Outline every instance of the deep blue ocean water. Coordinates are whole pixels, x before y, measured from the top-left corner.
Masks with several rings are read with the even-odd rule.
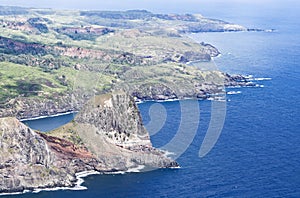
[[[190,35],[196,40],[210,43],[217,47],[222,53],[221,57],[215,58],[215,62],[220,70],[232,73],[237,73],[270,78],[272,80],[258,81],[265,87],[228,89],[242,92],[241,94],[227,95],[227,110],[225,123],[221,134],[214,148],[205,157],[200,158],[198,154],[211,117],[211,101],[199,101],[200,113],[200,118],[198,130],[187,150],[176,160],[181,164],[181,169],[162,169],[149,172],[118,175],[97,175],[87,177],[83,185],[88,187],[88,190],[80,191],[66,191],[44,192],[36,194],[25,194],[17,197],[104,197],[300,197],[300,132],[299,115],[300,53],[300,40],[299,9],[293,7],[266,11],[262,8],[257,9],[253,8],[242,13],[239,9],[231,9],[229,14],[224,11],[209,13],[215,13],[214,17],[236,22],[242,25],[269,29],[274,28],[276,32],[207,33]],[[166,121],[160,131],[151,137],[154,146],[161,147],[169,142],[178,130],[181,120],[180,101],[162,103],[148,102],[139,105],[145,125],[151,120],[148,113],[151,106],[164,107],[167,114]],[[190,131],[188,126],[194,126],[194,121],[191,117],[191,123],[186,124],[186,130]],[[71,117],[63,116],[60,121],[64,122]]]

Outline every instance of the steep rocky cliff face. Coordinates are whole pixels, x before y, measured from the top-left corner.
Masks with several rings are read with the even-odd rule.
[[[75,174],[77,172],[94,170],[102,172],[123,171],[140,166],[159,168],[166,167],[175,167],[179,165],[170,158],[165,157],[163,152],[152,147],[148,133],[144,127],[136,105],[131,97],[123,92],[105,95],[96,96],[87,103],[77,116],[74,121],[48,134],[35,132],[15,118],[10,117],[0,118],[0,193],[7,192],[19,192],[25,190],[32,190],[37,188],[70,187],[74,186],[76,181]],[[67,138],[76,136],[77,139]]]
[[[137,107],[134,100],[128,95],[123,92],[118,92],[120,93],[107,94],[93,97],[81,110],[76,116],[75,121],[79,124],[86,124],[95,127],[97,134],[103,135],[108,141],[117,145],[125,147],[139,145],[151,145],[148,133],[142,124],[142,120]],[[81,137],[84,135],[86,134],[82,134]]]
[[[164,153],[152,147],[148,133],[142,124],[142,120],[137,107],[132,97],[122,91],[117,93],[109,94],[93,97],[83,108],[75,118],[76,125],[75,129],[78,133],[84,143],[95,156],[105,164],[106,164],[108,169],[126,170],[141,165],[156,167],[169,167],[178,166],[178,164],[172,160],[164,156]]]
[[[1,118],[0,121],[0,192],[7,192],[22,191],[25,189],[33,189],[41,186],[45,187],[64,186],[73,186],[71,181],[75,179],[72,175],[68,174],[64,169],[58,169],[52,165],[55,160],[55,155],[49,148],[45,140],[29,128],[14,118]]]
[[[20,97],[19,98],[11,99],[10,101],[3,105],[0,104],[0,117],[8,117],[13,116],[18,118],[19,119],[23,119],[43,116],[47,116],[54,115],[59,113],[63,113],[67,111],[75,111],[79,109],[79,105],[72,103],[71,97],[69,96],[60,96],[55,99],[55,101],[50,99],[44,99]],[[80,100],[78,100],[78,103],[80,103]],[[83,103],[82,101],[81,104]]]

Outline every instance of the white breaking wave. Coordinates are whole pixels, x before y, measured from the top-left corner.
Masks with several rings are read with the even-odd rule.
[[[75,184],[75,187],[60,187],[52,188],[38,189],[34,189],[33,193],[38,193],[42,191],[49,191],[66,190],[87,190],[87,187],[83,186],[82,187],[82,183],[84,183],[84,179],[83,178],[88,176],[91,175],[97,175],[102,173],[95,171],[84,171],[75,174],[77,180]]]
[[[173,155],[176,155],[176,153],[168,151],[169,150],[161,150],[164,154],[165,157],[169,157]]]
[[[264,77],[260,78],[254,78],[250,80],[257,81],[263,81],[272,80],[272,78],[266,78],[268,77],[262,78]]]
[[[181,169],[181,167],[179,166],[175,167],[170,167],[170,169]]]
[[[137,104],[141,104],[145,102],[141,100],[140,100],[136,100],[135,103]]]
[[[42,116],[30,118],[24,119],[20,119],[20,121],[28,121],[41,119],[45,118],[56,117],[64,115],[70,115],[68,114],[78,113],[76,111],[72,111],[70,112],[58,113],[58,114],[46,116]]]
[[[97,175],[102,173],[95,171],[84,171],[75,174],[77,180],[74,187],[64,187],[46,188],[37,188],[32,191],[26,190],[22,191],[24,192],[8,193],[1,193],[0,196],[9,195],[16,195],[23,194],[31,192],[34,193],[38,193],[42,191],[50,191],[67,190],[87,190],[87,187],[83,186],[82,187],[82,183],[84,183],[84,179],[83,178],[88,176],[91,175]]]
[[[241,88],[243,86],[238,85],[236,86],[231,86],[225,87],[229,89],[230,88]]]
[[[227,93],[228,95],[232,95],[241,94],[243,92],[239,91],[228,91]]]
[[[142,170],[146,167],[143,165],[139,165],[139,166],[134,168],[128,169],[129,170],[125,172],[127,173],[132,173],[141,172],[141,170]]]
[[[24,190],[23,192],[19,192],[9,193],[0,193],[0,196],[13,195],[17,195],[24,194],[30,192],[29,190]]]
[[[179,99],[168,99],[164,100],[158,100],[155,102],[170,102],[179,101]]]
[[[106,173],[104,174],[111,174],[113,175],[118,174],[133,173],[137,173],[142,171],[140,170],[142,170],[146,167],[143,165],[139,165],[139,166],[132,168],[131,168],[126,171],[118,171]]]
[[[264,86],[265,85],[256,84],[255,87],[263,88]]]

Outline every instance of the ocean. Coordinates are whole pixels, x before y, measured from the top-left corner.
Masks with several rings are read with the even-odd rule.
[[[14,197],[62,197],[66,198],[89,197],[300,197],[300,109],[299,99],[300,69],[300,26],[299,21],[300,13],[297,6],[273,7],[258,8],[252,7],[247,8],[238,5],[227,12],[221,7],[216,10],[209,8],[203,11],[213,18],[223,19],[251,27],[276,30],[272,32],[205,33],[188,35],[197,41],[209,43],[217,47],[223,55],[214,59],[219,70],[235,74],[252,75],[257,81],[262,86],[243,88],[230,88],[225,91],[232,93],[227,95],[225,122],[217,142],[205,156],[199,158],[199,151],[212,119],[212,101],[193,101],[147,102],[139,104],[139,108],[143,117],[143,121],[151,134],[153,145],[160,148],[172,148],[164,146],[169,144],[179,131],[186,131],[187,137],[186,145],[180,145],[184,150],[177,158],[181,169],[160,169],[148,172],[107,175],[94,175],[88,176],[83,184],[88,190],[76,191],[64,190],[16,195]],[[39,120],[28,122],[31,127],[50,127],[46,123],[53,117]],[[157,112],[162,112],[166,119],[156,128],[151,124]],[[71,119],[72,115],[67,115],[55,118],[57,122],[64,123]],[[194,115],[196,109],[199,115]],[[196,130],[194,134],[187,134]]]

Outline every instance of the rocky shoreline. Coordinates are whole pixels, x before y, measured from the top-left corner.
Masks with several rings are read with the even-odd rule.
[[[45,110],[44,109],[42,113],[35,113],[31,112],[31,114],[27,114],[17,115],[17,117],[20,121],[24,121],[40,119],[49,117],[53,117],[77,113],[79,110],[79,108],[75,108],[70,106],[71,107],[61,108],[55,108],[50,111]],[[191,97],[187,95],[180,98],[176,97],[175,95],[171,96],[165,95],[158,95],[142,97],[137,95],[132,95],[135,99],[135,103],[140,103],[150,101],[172,101],[188,99],[203,100],[209,99],[210,97],[213,101],[213,95],[217,93],[208,92],[204,92],[202,95],[198,95],[198,97]],[[255,87],[259,84],[253,82],[248,76],[238,75],[231,75],[225,74],[228,78],[225,83],[225,87],[231,88],[248,87]],[[2,116],[0,117],[4,117],[15,116],[10,114],[6,114],[0,110],[0,116],[2,112]],[[35,109],[34,107],[30,107],[29,109]],[[50,106],[52,105],[47,105]]]
[[[13,116],[18,118],[19,120],[34,119],[53,116],[63,114],[68,114],[74,112],[78,112],[83,105],[85,101],[87,101],[89,97],[84,98],[80,98],[79,101],[72,102],[73,95],[67,97],[58,98],[56,101],[44,99],[43,100],[23,98],[18,98],[14,99],[7,103],[4,107],[0,108],[0,117],[9,117]],[[132,89],[128,91],[136,100],[137,102],[148,101],[180,100],[189,99],[196,99],[201,100],[210,99],[214,99],[214,95],[216,95],[219,93],[224,94],[223,89],[227,87],[254,87],[258,85],[251,81],[249,77],[241,75],[234,75],[224,74],[224,83],[220,85],[216,84],[208,84],[204,86],[197,92],[188,93],[184,93],[180,95],[175,92],[177,91],[170,88],[162,85],[151,85],[152,89],[142,91],[148,87],[144,87],[139,89]]]
[[[135,171],[145,168],[179,168],[179,163],[167,157],[165,152],[153,147],[148,133],[144,126],[136,103],[149,100],[162,101],[191,99],[200,100],[217,100],[226,93],[226,87],[240,87],[257,86],[248,77],[240,75],[231,75],[216,71],[203,71],[187,66],[187,63],[197,60],[210,61],[221,53],[214,46],[204,43],[198,43],[185,38],[182,34],[202,32],[263,31],[259,29],[248,29],[242,26],[219,20],[205,18],[200,15],[156,14],[143,10],[136,10],[116,12],[86,11],[48,11],[40,18],[42,10],[19,8],[21,12],[15,11],[13,7],[1,7],[1,23],[3,31],[0,36],[0,47],[3,52],[0,56],[0,75],[3,80],[0,101],[0,193],[9,193],[36,192],[42,190],[69,189],[80,188],[82,177],[92,174],[112,174]],[[20,121],[72,113],[78,112],[73,121],[47,134],[32,130]],[[61,22],[59,17],[64,17],[70,24]],[[12,20],[10,15],[17,16]]]
[[[0,118],[0,179],[0,193],[11,193],[36,190],[51,189],[59,187],[68,188],[74,188],[78,179],[78,173],[89,171],[103,173],[107,173],[126,172],[140,167],[167,168],[179,166],[177,162],[165,156],[165,153],[153,147],[150,141],[149,135],[142,123],[141,117],[133,98],[123,92],[119,92],[105,95],[96,96],[90,100],[76,116],[74,121],[46,134],[34,131],[15,118],[11,117]]]
[[[73,122],[59,129],[48,134],[34,132],[15,118],[0,118],[0,131],[2,138],[0,141],[1,148],[0,153],[1,171],[0,175],[3,179],[0,183],[0,193],[32,192],[37,190],[45,190],[62,188],[73,189],[77,186],[79,179],[76,175],[81,172],[92,171],[91,174],[98,173],[115,173],[126,172],[133,168],[143,164],[150,167],[166,168],[175,167],[180,167],[177,163],[166,157],[164,152],[152,147],[149,136],[142,123],[136,104],[137,100],[145,101],[145,98],[134,98],[122,92],[121,91],[120,93],[102,95],[92,99],[80,111]],[[256,86],[249,77],[238,75],[233,76],[227,75],[226,86]],[[181,98],[168,97],[162,98],[158,95],[152,99],[163,101],[180,99]],[[101,150],[93,145],[97,144],[106,145]],[[80,139],[75,141],[74,136]],[[209,97],[196,99],[209,99]],[[71,130],[71,135],[66,132]],[[37,153],[32,155],[32,150]],[[29,142],[40,142],[34,144]],[[45,178],[38,180],[35,178]],[[132,128],[134,126],[138,128]]]

